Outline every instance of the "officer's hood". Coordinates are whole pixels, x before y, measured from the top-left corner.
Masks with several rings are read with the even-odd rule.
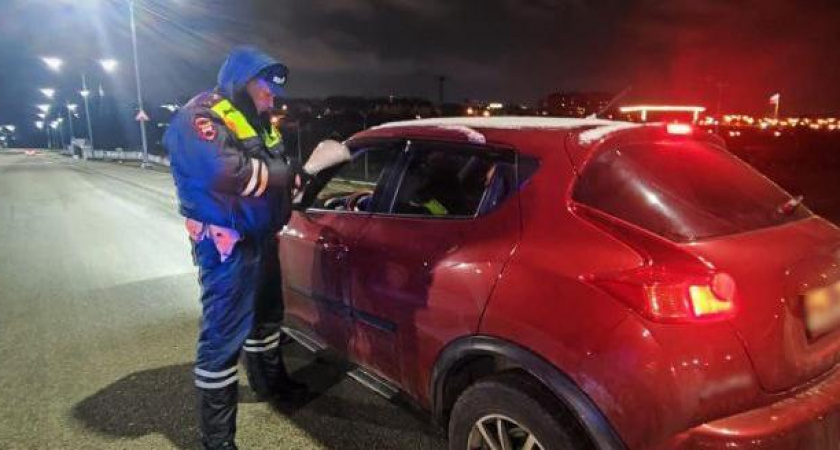
[[[217,81],[221,94],[228,98],[233,98],[237,92],[245,88],[246,84],[260,72],[264,69],[280,64],[280,62],[254,47],[246,46],[234,48],[228,56],[221,68],[217,77]]]

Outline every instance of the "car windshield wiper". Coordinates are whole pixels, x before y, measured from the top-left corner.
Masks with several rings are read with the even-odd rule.
[[[804,196],[800,195],[790,199],[781,205],[777,208],[777,212],[782,215],[786,216],[792,214],[802,203],[804,199]]]

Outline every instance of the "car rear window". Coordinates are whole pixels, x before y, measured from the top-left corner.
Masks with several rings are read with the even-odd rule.
[[[617,149],[606,150],[596,155],[585,167],[576,184],[573,195],[575,200],[677,242],[684,242],[760,229],[808,217],[811,213],[803,205],[785,214],[779,212],[779,207],[790,200],[791,196],[759,173],[723,149],[704,143],[685,141],[633,145]]]

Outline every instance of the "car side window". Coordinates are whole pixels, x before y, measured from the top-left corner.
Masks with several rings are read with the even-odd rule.
[[[322,180],[310,209],[341,211],[366,212],[372,212],[374,208],[374,199],[378,188],[385,182],[387,170],[396,156],[399,152],[397,144],[355,149],[352,161],[344,164],[324,176],[328,179]]]
[[[400,179],[391,210],[393,214],[442,218],[469,218],[489,212],[503,202],[515,189],[516,176],[513,155],[505,154],[489,149],[438,143],[414,143],[411,147],[409,161]]]

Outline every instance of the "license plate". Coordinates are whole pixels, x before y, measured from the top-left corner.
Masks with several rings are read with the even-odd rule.
[[[806,293],[804,302],[806,323],[810,337],[815,338],[825,334],[836,328],[840,323],[840,281],[829,286],[813,290]]]

